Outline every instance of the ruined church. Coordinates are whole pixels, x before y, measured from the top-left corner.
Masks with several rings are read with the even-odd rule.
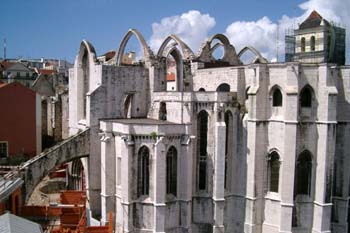
[[[128,31],[113,56],[97,56],[94,47],[87,41],[82,41],[69,78],[69,130],[71,135],[90,128],[90,153],[88,158],[81,159],[85,172],[90,224],[98,220],[102,224],[109,222],[108,213],[113,212],[114,232],[147,233],[272,233],[283,232],[304,233],[349,232],[350,150],[350,67],[344,65],[345,47],[340,51],[336,50],[343,42],[342,31],[314,12],[295,31],[293,53],[286,62],[270,63],[253,47],[247,46],[238,52],[223,34],[214,35],[205,41],[196,55],[177,35],[169,35],[156,52],[151,50],[141,34],[134,29]],[[139,62],[125,62],[124,53],[129,40],[133,35],[139,41],[143,52],[143,59]],[[223,55],[219,60],[214,57],[217,48],[223,48]],[[242,61],[246,53],[253,55],[249,61]],[[174,79],[169,80],[170,62]]]

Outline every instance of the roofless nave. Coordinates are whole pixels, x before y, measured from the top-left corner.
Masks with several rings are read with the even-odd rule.
[[[237,54],[235,49],[224,35],[217,34],[204,43],[199,54],[195,55],[181,39],[173,35],[166,38],[156,54],[152,52],[139,32],[131,30],[125,35],[115,56],[111,59],[97,56],[92,45],[86,41],[82,41],[74,66],[70,71],[69,92],[69,123],[71,136],[86,128],[90,138],[89,157],[81,159],[86,172],[89,210],[92,216],[100,216],[103,224],[108,221],[107,212],[113,211],[116,232],[238,232],[254,233],[287,232],[347,232],[350,178],[347,171],[350,164],[349,144],[350,138],[350,67],[331,63],[333,54],[328,52],[339,36],[321,16],[313,14],[307,20],[316,21],[309,27],[299,28],[295,37],[295,58],[293,62],[279,63],[269,63],[253,47],[247,47]],[[125,46],[133,35],[139,40],[144,54],[143,62],[135,64],[122,64]],[[175,88],[172,92],[167,88],[168,56],[175,61]],[[246,51],[251,51],[255,57],[248,65],[240,60]],[[212,54],[219,46],[224,49],[223,57],[217,61]],[[310,59],[310,53],[317,55],[317,59]]]

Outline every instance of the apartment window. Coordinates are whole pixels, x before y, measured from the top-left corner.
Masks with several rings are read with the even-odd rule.
[[[29,72],[26,72],[26,77],[29,78]]]
[[[200,190],[204,190],[206,189],[207,181],[207,153],[208,121],[208,113],[204,110],[202,110],[198,115],[198,122],[197,126],[198,130],[198,147],[197,145],[198,151],[198,182],[198,189]]]
[[[149,195],[149,173],[150,175],[149,168],[149,150],[146,146],[142,146],[139,151],[138,154],[138,196],[145,195]]]
[[[278,192],[279,188],[279,178],[280,162],[280,158],[277,152],[273,152],[269,154],[268,159],[268,190],[271,192]]]
[[[8,142],[0,142],[0,158],[6,158],[8,155]]]
[[[276,88],[273,93],[273,99],[272,103],[273,101],[272,106],[274,107],[278,107],[282,106],[283,99],[281,91],[280,92],[279,88]]]
[[[167,194],[173,194],[175,197],[177,193],[177,152],[176,148],[172,146],[168,151],[167,153],[166,160],[166,188]]]
[[[17,72],[17,77],[20,77],[20,72]]]

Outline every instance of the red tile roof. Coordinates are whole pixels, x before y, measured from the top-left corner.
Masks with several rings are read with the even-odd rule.
[[[167,81],[175,81],[176,77],[175,79],[175,74],[173,73],[167,73]]]
[[[324,20],[325,24],[328,25],[329,25],[329,22],[322,17],[318,12],[314,10],[311,13],[305,21],[300,24],[299,29],[304,29],[317,27],[321,25],[322,20]]]
[[[111,59],[115,56],[116,52],[114,51],[109,51],[103,55],[105,57],[105,61],[107,61]]]
[[[11,66],[15,64],[15,62],[1,61],[0,64],[0,70],[6,70],[11,67]]]
[[[50,75],[56,73],[56,71],[55,70],[45,69],[40,69],[38,70],[39,74],[46,75]]]

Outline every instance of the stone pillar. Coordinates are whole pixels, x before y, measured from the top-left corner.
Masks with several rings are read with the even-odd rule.
[[[153,188],[154,210],[154,231],[152,232],[159,233],[165,233],[165,210],[166,206],[165,202],[166,190],[166,150],[163,140],[165,138],[161,137],[154,145],[154,152],[153,167],[154,167],[153,174]],[[150,193],[152,193],[152,189],[151,191]]]
[[[132,183],[135,178],[132,173],[132,159],[134,155],[134,141],[131,140],[131,137],[122,136],[123,140],[120,144],[119,142],[122,157],[121,162],[121,204],[121,209],[116,208],[116,223],[118,223],[122,230],[116,232],[129,232],[133,231],[132,214],[132,187],[134,184],[136,188],[136,183]],[[120,218],[122,222],[117,222]]]
[[[282,161],[280,169],[280,178],[281,180],[279,190],[281,199],[280,228],[280,232],[292,232],[292,219],[294,200],[293,194],[294,192],[295,163],[296,156],[297,134],[297,121],[298,117],[296,109],[298,108],[298,97],[297,88],[288,87],[286,93],[286,97],[284,103],[285,107],[284,120],[285,118],[284,133],[284,148]]]
[[[330,232],[331,214],[332,207],[331,198],[332,171],[334,155],[334,146],[335,138],[332,136],[335,135],[335,125],[323,124],[317,124],[318,138],[318,143],[317,161],[315,161],[317,165],[316,170],[315,192],[314,207],[313,222],[312,233],[323,233]]]
[[[223,223],[224,219],[224,215],[225,199],[224,194],[225,164],[225,155],[226,133],[226,127],[225,122],[221,121],[216,123],[215,128],[215,143],[214,166],[213,189],[214,215],[213,233],[224,233],[225,231]]]
[[[193,147],[194,143],[190,137],[186,135],[182,137],[181,142],[181,153],[178,158],[178,177],[179,177],[177,186],[179,191],[178,194],[179,195],[178,199],[181,200],[179,203],[181,209],[180,212],[181,223],[180,227],[185,228],[184,232],[190,232],[191,228],[192,220],[192,204],[191,206],[193,188],[192,183],[194,178],[192,174],[193,162]]]
[[[100,138],[101,142],[101,224],[105,226],[108,222],[108,213],[111,212],[115,213],[115,200],[114,196],[115,192],[115,181],[116,183],[115,176],[115,141],[114,136],[110,133],[106,133]]]

